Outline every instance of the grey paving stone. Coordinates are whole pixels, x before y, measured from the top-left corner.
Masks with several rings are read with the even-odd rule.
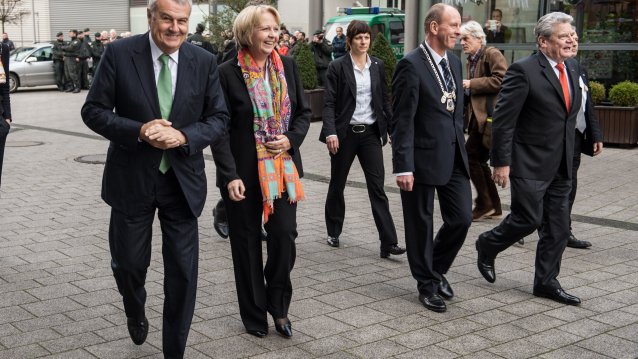
[[[543,354],[539,357],[546,359],[596,359],[611,358],[608,356],[606,356],[599,353],[593,352],[583,348],[576,345],[571,345]]]
[[[447,336],[451,337],[455,337],[481,330],[485,327],[480,324],[464,318],[455,319],[443,322],[433,327],[433,329]]]
[[[315,317],[296,321],[295,320],[294,327],[295,329],[315,339],[331,336],[354,329],[354,327],[324,315]]]
[[[610,331],[607,334],[613,335],[621,338],[629,340],[634,342],[638,342],[638,324],[632,324],[627,326]]]
[[[617,337],[605,334],[602,334],[595,337],[587,339],[576,344],[579,346],[585,348],[591,351],[616,358],[634,358],[638,357],[638,343],[630,341]]]
[[[586,318],[580,320],[568,323],[558,328],[558,329],[586,338],[594,336],[600,333],[605,333],[615,328],[610,325],[594,320]]]
[[[13,322],[25,320],[33,318],[33,315],[21,308],[17,306],[12,306],[10,307],[0,308],[0,324],[10,323]]]
[[[638,315],[628,313],[621,311],[612,311],[610,312],[602,313],[589,318],[606,324],[608,324],[616,327],[620,327],[638,322]]]
[[[357,345],[369,343],[374,342],[400,334],[400,332],[396,330],[380,324],[376,324],[374,325],[354,330],[351,330],[343,333],[340,335],[347,338],[347,339],[355,341]]]
[[[490,352],[501,356],[507,358],[518,359],[536,357],[536,356],[548,351],[548,348],[543,347],[534,343],[523,339],[519,339],[508,343],[503,344],[487,349]]]
[[[484,338],[474,334],[466,335],[454,338],[438,343],[437,345],[445,349],[461,355],[465,355],[483,350],[492,346],[492,343],[488,340]]]
[[[289,308],[289,313],[295,316],[303,319],[318,316],[323,314],[327,314],[335,312],[339,310],[339,308],[329,304],[324,303],[314,299],[304,299],[293,302],[295,303]]]
[[[358,294],[348,290],[340,291],[315,297],[315,299],[322,302],[333,306],[340,309],[344,309],[349,308],[355,306],[366,304],[374,301],[374,299],[363,295]]]
[[[45,300],[66,297],[84,292],[85,291],[70,283],[62,283],[58,284],[40,287],[27,290],[27,292],[40,300]]]
[[[367,326],[392,319],[394,317],[364,306],[358,306],[356,307],[350,308],[336,312],[326,314],[326,315],[349,325],[359,328]]]
[[[459,356],[455,353],[451,352],[435,345],[431,345],[426,347],[414,350],[395,356],[396,358],[403,359],[410,359],[433,358],[455,358]]]
[[[299,348],[293,347],[288,348],[280,349],[254,356],[255,359],[279,358],[285,358],[294,359],[308,357],[309,353]]]
[[[537,344],[545,348],[552,349],[557,349],[561,347],[569,345],[584,339],[581,337],[559,329],[551,329],[546,331],[535,334],[527,337],[526,339],[530,342]]]
[[[337,336],[327,337],[310,341],[299,345],[299,348],[315,357],[325,356],[333,353],[351,348],[360,345],[355,341],[351,340],[343,335],[335,335]]]
[[[50,329],[41,329],[39,330],[5,336],[0,339],[0,343],[6,348],[12,348],[24,346],[31,344],[35,344],[52,339],[56,339],[60,337],[60,335],[54,331]]]
[[[241,336],[232,337],[216,340],[194,346],[193,348],[202,353],[212,358],[240,358],[257,355],[266,351],[265,349]]]
[[[116,359],[133,358],[147,356],[159,352],[159,349],[147,344],[139,346],[133,344],[129,338],[111,341],[86,347],[84,349],[96,357],[106,359]]]
[[[350,349],[347,351],[358,357],[365,358],[386,358],[407,352],[409,349],[396,343],[388,340],[380,340],[382,341],[370,343]]]
[[[433,345],[450,339],[450,336],[441,333],[427,328],[417,330],[413,331],[390,338],[393,341],[405,347],[412,349],[416,349],[425,347]]]
[[[81,333],[81,334],[66,336],[57,339],[44,341],[39,344],[52,353],[59,353],[68,352],[73,350],[82,348],[104,342],[104,340],[91,332]]]
[[[512,324],[501,324],[503,325],[493,326],[476,333],[482,337],[483,337],[496,344],[500,343],[513,341],[518,339],[532,335],[531,331],[521,328]]]
[[[91,354],[83,349],[75,349],[77,350],[73,350],[56,354],[48,355],[47,355],[41,358],[52,359],[77,359],[96,358]]]
[[[35,344],[31,344],[31,345],[5,350],[0,351],[0,358],[23,359],[27,359],[41,357],[49,354],[46,350],[39,345]]]

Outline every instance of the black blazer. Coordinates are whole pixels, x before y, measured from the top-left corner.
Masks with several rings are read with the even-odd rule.
[[[323,126],[319,138],[320,142],[325,142],[326,137],[330,135],[337,135],[341,142],[346,138],[348,125],[352,118],[356,105],[357,84],[354,74],[354,67],[351,57],[347,54],[330,63],[327,72],[327,81],[324,94]],[[392,117],[392,112],[385,77],[384,64],[380,59],[371,56],[370,72],[372,91],[372,105],[383,146],[387,143],[388,124]]]
[[[234,58],[220,65],[219,70],[222,90],[230,116],[228,127],[229,137],[211,147],[217,168],[217,186],[224,190],[229,182],[236,179],[241,179],[246,187],[252,187],[259,186],[256,145],[254,136],[253,123],[254,117],[252,104],[236,55]],[[292,58],[281,56],[290,99],[292,108],[288,131],[284,133],[288,138],[292,147],[288,151],[294,162],[300,177],[303,177],[303,167],[299,150],[309,128],[310,123],[311,111],[304,101],[304,91],[296,64]]]
[[[581,146],[581,153],[586,155],[593,156],[593,144],[597,142],[603,142],[602,132],[593,106],[593,102],[591,98],[591,91],[587,95],[585,116],[586,126],[584,140]],[[584,66],[580,65],[580,75],[588,91],[589,85],[587,70]]]
[[[151,206],[153,198],[153,189],[163,151],[139,140],[140,129],[144,123],[161,117],[149,41],[149,33],[113,42],[107,46],[81,112],[85,124],[94,131],[111,141],[109,146],[103,179],[102,198],[115,209],[131,214]],[[173,169],[193,215],[199,216],[205,203],[207,184],[204,168],[203,149],[225,135],[225,127],[228,117],[220,86],[216,62],[212,54],[192,44],[184,43],[179,50],[178,72],[174,99],[169,121],[187,137],[188,145],[166,151]]]
[[[567,111],[561,86],[559,80],[547,59],[542,53],[538,52],[511,65],[504,78],[493,116],[491,162],[492,166],[510,166],[510,175],[521,178],[548,181],[556,175],[562,160],[566,163],[566,175],[571,178],[576,117],[581,105],[581,89],[579,85],[579,69],[576,63],[571,61],[565,61],[571,88],[571,99],[570,112]]]
[[[461,60],[451,52],[447,51],[447,56],[457,90],[455,109],[453,114],[446,110],[446,104],[441,103],[442,94],[434,72],[421,48],[417,47],[406,55],[397,65],[393,78],[393,114],[391,126],[392,131],[393,173],[412,172],[416,183],[431,185],[443,185],[449,182],[454,166],[456,150],[460,151],[467,176],[469,177],[469,171],[463,131],[463,96]],[[443,76],[439,73],[439,78],[443,81]],[[438,66],[434,64],[438,74]]]
[[[9,87],[10,79],[9,80],[10,73],[9,69],[10,61],[10,51],[9,46],[5,43],[0,42],[1,56],[3,67],[6,77],[6,83],[1,85],[0,86],[0,113],[2,119],[12,119],[11,111]]]

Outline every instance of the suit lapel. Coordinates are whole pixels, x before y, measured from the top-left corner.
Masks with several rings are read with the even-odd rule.
[[[186,46],[181,46],[179,53],[178,71],[174,96],[171,111],[171,115],[177,112],[182,104],[188,103],[187,98],[189,92],[184,89],[190,89],[189,81],[191,81],[191,76],[194,72],[193,67],[192,54]]]
[[[148,103],[150,104],[155,118],[161,118],[153,65],[153,60],[151,57],[150,45],[147,32],[147,35],[140,37],[139,44],[132,53],[132,60],[134,65]]]
[[[440,78],[443,82],[443,75],[439,73],[437,64],[434,64],[434,69],[432,67],[426,56],[423,52],[423,49],[421,49],[420,54],[421,58],[425,65],[425,67],[429,72],[434,81],[437,81],[437,73],[439,76],[439,80]],[[434,63],[434,62],[433,58],[431,53],[430,55],[429,49],[423,43],[423,47],[427,52]]]
[[[580,101],[576,101],[582,96],[580,87],[579,82],[579,77],[580,77],[577,66],[575,62],[566,62],[567,68],[569,72],[569,80],[571,84],[572,91],[570,108],[570,112],[574,111],[575,108],[577,112],[580,108]]]
[[[370,75],[371,79],[371,88],[373,103],[376,98],[378,89],[380,88],[379,85],[379,79],[381,78],[379,74],[379,70],[380,70],[377,62],[373,59],[371,59]]]
[[[351,92],[354,99],[356,100],[356,80],[354,74],[354,65],[351,57],[348,53],[346,61],[344,61],[343,71],[345,72],[344,75],[346,80],[346,84],[347,84]]]
[[[563,93],[562,87],[559,80],[549,62],[545,56],[539,51],[537,54],[540,66],[543,68],[542,72],[545,77],[551,84],[562,103],[565,109],[565,99]]]

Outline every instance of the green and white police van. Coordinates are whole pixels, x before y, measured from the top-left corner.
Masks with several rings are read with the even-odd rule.
[[[336,35],[336,27],[342,27],[345,34],[351,21],[356,20],[367,22],[372,30],[372,41],[377,33],[381,32],[388,41],[397,59],[402,59],[404,52],[404,41],[405,31],[404,27],[405,15],[401,10],[392,8],[368,7],[355,7],[351,8],[339,8],[339,15],[329,19],[324,26],[325,32],[325,38],[331,42]]]

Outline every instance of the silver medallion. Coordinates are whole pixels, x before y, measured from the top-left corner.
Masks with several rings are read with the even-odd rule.
[[[445,104],[446,100],[447,95],[446,97],[445,93],[441,98],[441,103],[444,104]]]
[[[452,112],[453,112],[455,107],[454,102],[451,98],[447,100],[447,105],[446,107],[447,111]]]

